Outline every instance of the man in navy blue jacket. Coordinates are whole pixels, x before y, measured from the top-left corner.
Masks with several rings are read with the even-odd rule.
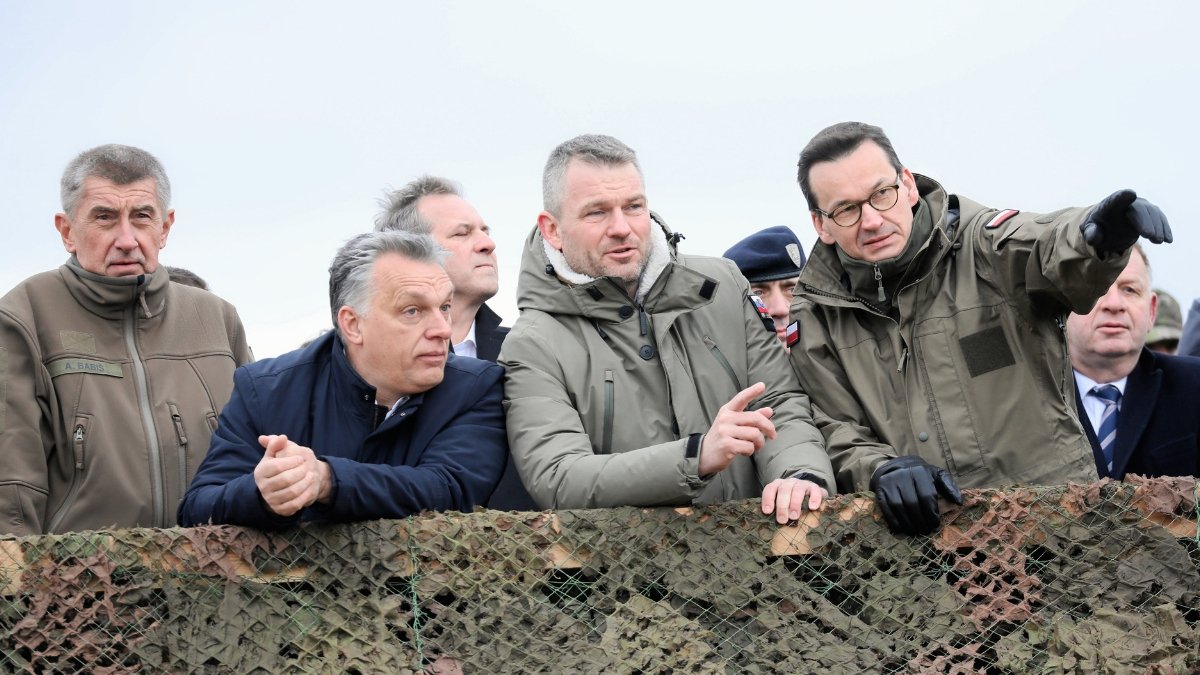
[[[1077,387],[1077,403],[1082,423],[1091,441],[1099,475],[1121,480],[1128,474],[1147,476],[1196,476],[1200,467],[1200,359],[1159,354],[1143,347],[1155,318],[1158,300],[1152,290],[1148,260],[1140,246],[1135,245],[1125,269],[1088,315],[1071,315],[1067,321],[1068,340]]]
[[[237,369],[233,395],[223,411],[209,450],[178,511],[180,525],[213,523],[276,529],[307,521],[337,522],[402,517],[426,510],[469,510],[488,499],[508,458],[502,406],[502,369],[494,363],[449,355],[452,285],[441,263],[442,251],[429,235],[378,231],[353,238],[339,251],[330,267],[330,297],[335,329],[300,350]]]

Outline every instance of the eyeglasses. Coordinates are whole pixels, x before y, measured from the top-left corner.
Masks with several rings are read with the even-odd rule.
[[[862,218],[862,206],[869,203],[873,209],[880,212],[888,210],[896,205],[898,201],[898,192],[900,185],[899,174],[897,174],[896,183],[876,189],[867,199],[842,205],[831,213],[826,212],[819,209],[812,209],[817,213],[824,217],[831,219],[837,225],[843,227],[850,227],[856,225]]]

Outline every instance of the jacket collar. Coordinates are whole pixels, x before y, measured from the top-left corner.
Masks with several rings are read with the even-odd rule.
[[[121,319],[127,309],[134,305],[138,315],[143,318],[152,318],[161,314],[165,308],[169,276],[161,265],[154,272],[135,276],[109,277],[89,272],[80,266],[76,257],[72,256],[60,269],[60,275],[73,298],[88,311],[104,319],[113,320]]]
[[[347,396],[346,400],[353,404],[350,408],[357,413],[373,419],[376,412],[376,388],[370,384],[354,369],[347,356],[345,347],[336,330],[332,330],[320,339],[330,341],[328,347],[331,351],[332,369],[335,391]],[[425,393],[411,395],[400,409],[407,409],[419,405]]]
[[[849,275],[840,257],[836,244],[827,244],[818,240],[814,246],[808,261],[799,277],[800,288],[811,292],[818,297],[821,304],[860,307],[867,303],[855,297],[850,289]],[[933,245],[937,250],[931,255],[918,255],[915,260],[926,269],[933,267],[950,249],[950,245],[959,235],[962,229],[958,227],[952,232],[947,231],[947,214],[949,198],[943,187],[935,180],[919,174],[914,174],[919,196],[933,221],[932,233],[921,245],[921,251]],[[908,279],[916,279],[917,275],[907,274]]]
[[[571,270],[561,253],[547,244],[535,226],[526,242],[518,285],[518,307],[566,315],[577,315],[604,322],[619,322],[630,318],[633,304],[639,304],[651,313],[686,311],[711,303],[716,281],[678,262],[674,242],[678,238],[656,214],[652,214],[656,227],[652,228],[652,250],[635,299],[632,303],[621,282],[611,277],[594,278]]]

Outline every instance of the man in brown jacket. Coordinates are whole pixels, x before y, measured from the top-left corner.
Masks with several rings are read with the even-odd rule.
[[[149,153],[129,146],[105,145],[84,152],[68,165],[61,182],[63,210],[54,223],[71,258],[60,268],[28,278],[0,299],[0,512],[0,533],[24,535],[115,527],[173,527],[176,508],[206,450],[220,410],[231,394],[234,368],[252,360],[240,319],[232,306],[209,292],[172,282],[157,260],[174,222],[169,181],[161,164]]]

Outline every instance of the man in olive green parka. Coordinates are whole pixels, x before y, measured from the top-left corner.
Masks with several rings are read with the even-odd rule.
[[[819,431],[813,425],[809,405],[773,332],[749,298],[749,285],[729,260],[677,255],[674,235],[651,215],[634,151],[608,136],[582,136],[561,144],[550,157],[544,176],[544,209],[527,243],[518,284],[519,317],[504,344],[499,361],[506,369],[506,411],[511,453],[527,490],[543,508],[681,505],[761,497],[763,511],[782,522],[799,517],[802,507],[817,508],[833,487],[832,473]]]
[[[791,309],[790,358],[815,407],[831,418],[823,426],[840,491],[873,490],[891,529],[909,533],[930,533],[939,523],[938,495],[961,502],[957,486],[981,487],[1097,480],[1091,448],[1079,422],[1064,327],[1069,312],[1087,313],[1127,263],[1129,249],[1140,235],[1156,243],[1172,240],[1163,212],[1129,190],[1117,192],[1093,207],[1067,209],[1044,215],[995,210],[944,191],[938,183],[904,168],[881,128],[849,121],[822,130],[800,154],[799,179],[820,239],[801,274]]]

